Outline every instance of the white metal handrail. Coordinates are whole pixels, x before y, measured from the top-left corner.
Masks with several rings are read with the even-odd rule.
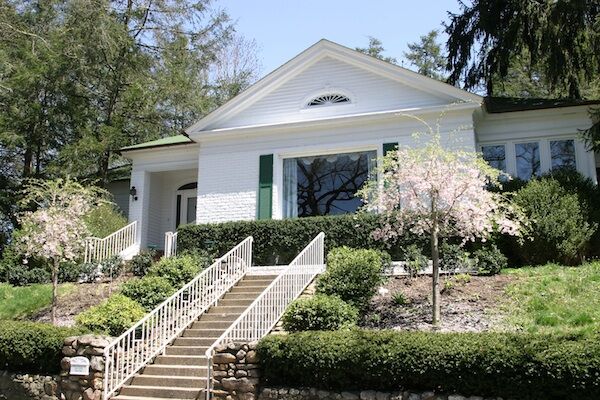
[[[236,341],[254,341],[261,338],[271,331],[283,314],[288,305],[299,296],[315,277],[318,273],[323,272],[325,266],[324,261],[324,233],[320,232],[299,254],[252,303],[212,345],[207,349],[206,354],[208,365],[208,374],[206,396],[207,400],[210,399],[212,388],[212,358],[217,347],[225,343]]]
[[[158,306],[127,331],[110,343],[104,350],[105,369],[104,386],[104,400],[109,399],[123,384],[160,353],[194,321],[209,308],[243,277],[252,264],[252,237],[248,237],[202,272],[195,278]]]
[[[164,257],[171,257],[176,255],[177,251],[177,239],[178,233],[177,231],[175,232],[165,232],[164,255]]]
[[[117,255],[136,243],[137,231],[137,221],[134,221],[122,228],[103,238],[91,237],[86,238],[85,244],[84,263],[99,262]]]

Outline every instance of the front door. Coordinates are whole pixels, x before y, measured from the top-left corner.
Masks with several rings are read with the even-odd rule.
[[[178,191],[178,196],[177,196],[179,204],[178,208],[179,212],[178,224],[185,224],[194,223],[196,220],[197,194],[197,189],[191,190],[182,190]]]

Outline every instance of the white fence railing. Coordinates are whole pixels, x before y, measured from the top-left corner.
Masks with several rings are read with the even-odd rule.
[[[105,366],[104,389],[104,400],[108,399],[128,380],[156,356],[163,352],[167,345],[178,336],[187,327],[218,300],[227,291],[246,273],[252,262],[252,237],[248,237],[192,280],[148,314],[131,328],[113,341],[104,351]]]
[[[165,232],[164,253],[164,257],[171,257],[176,255],[177,253],[177,237],[178,233],[177,231],[175,232]]]
[[[283,314],[288,305],[299,296],[315,277],[318,273],[323,272],[325,266],[324,261],[324,233],[320,232],[296,257],[232,324],[206,351],[208,366],[208,374],[206,399],[210,399],[212,388],[212,358],[217,347],[225,343],[237,341],[254,341],[261,338],[271,331]]]
[[[99,262],[118,255],[126,249],[136,243],[137,231],[137,221],[134,221],[104,238],[91,237],[86,238],[85,247],[84,262],[88,263]]]

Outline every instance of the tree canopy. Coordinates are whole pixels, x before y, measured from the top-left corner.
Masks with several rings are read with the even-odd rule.
[[[438,42],[438,37],[439,33],[435,30],[432,30],[425,35],[420,36],[419,42],[408,43],[408,47],[409,51],[404,52],[404,57],[416,68],[416,72],[429,77],[440,80],[445,80],[446,56],[441,46]]]
[[[557,90],[567,98],[584,98],[586,87],[597,81],[600,68],[600,3],[595,0],[541,0],[533,1],[511,0],[473,0],[469,5],[461,1],[461,13],[449,13],[450,21],[446,25],[448,57],[449,82],[454,84],[461,81],[468,90],[484,86],[488,95],[495,95],[501,81],[508,78],[516,61],[525,66],[552,90]]]

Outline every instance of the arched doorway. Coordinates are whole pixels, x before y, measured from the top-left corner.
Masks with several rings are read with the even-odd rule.
[[[194,223],[196,220],[197,194],[197,181],[180,186],[177,190],[176,209],[176,229],[182,224]]]

